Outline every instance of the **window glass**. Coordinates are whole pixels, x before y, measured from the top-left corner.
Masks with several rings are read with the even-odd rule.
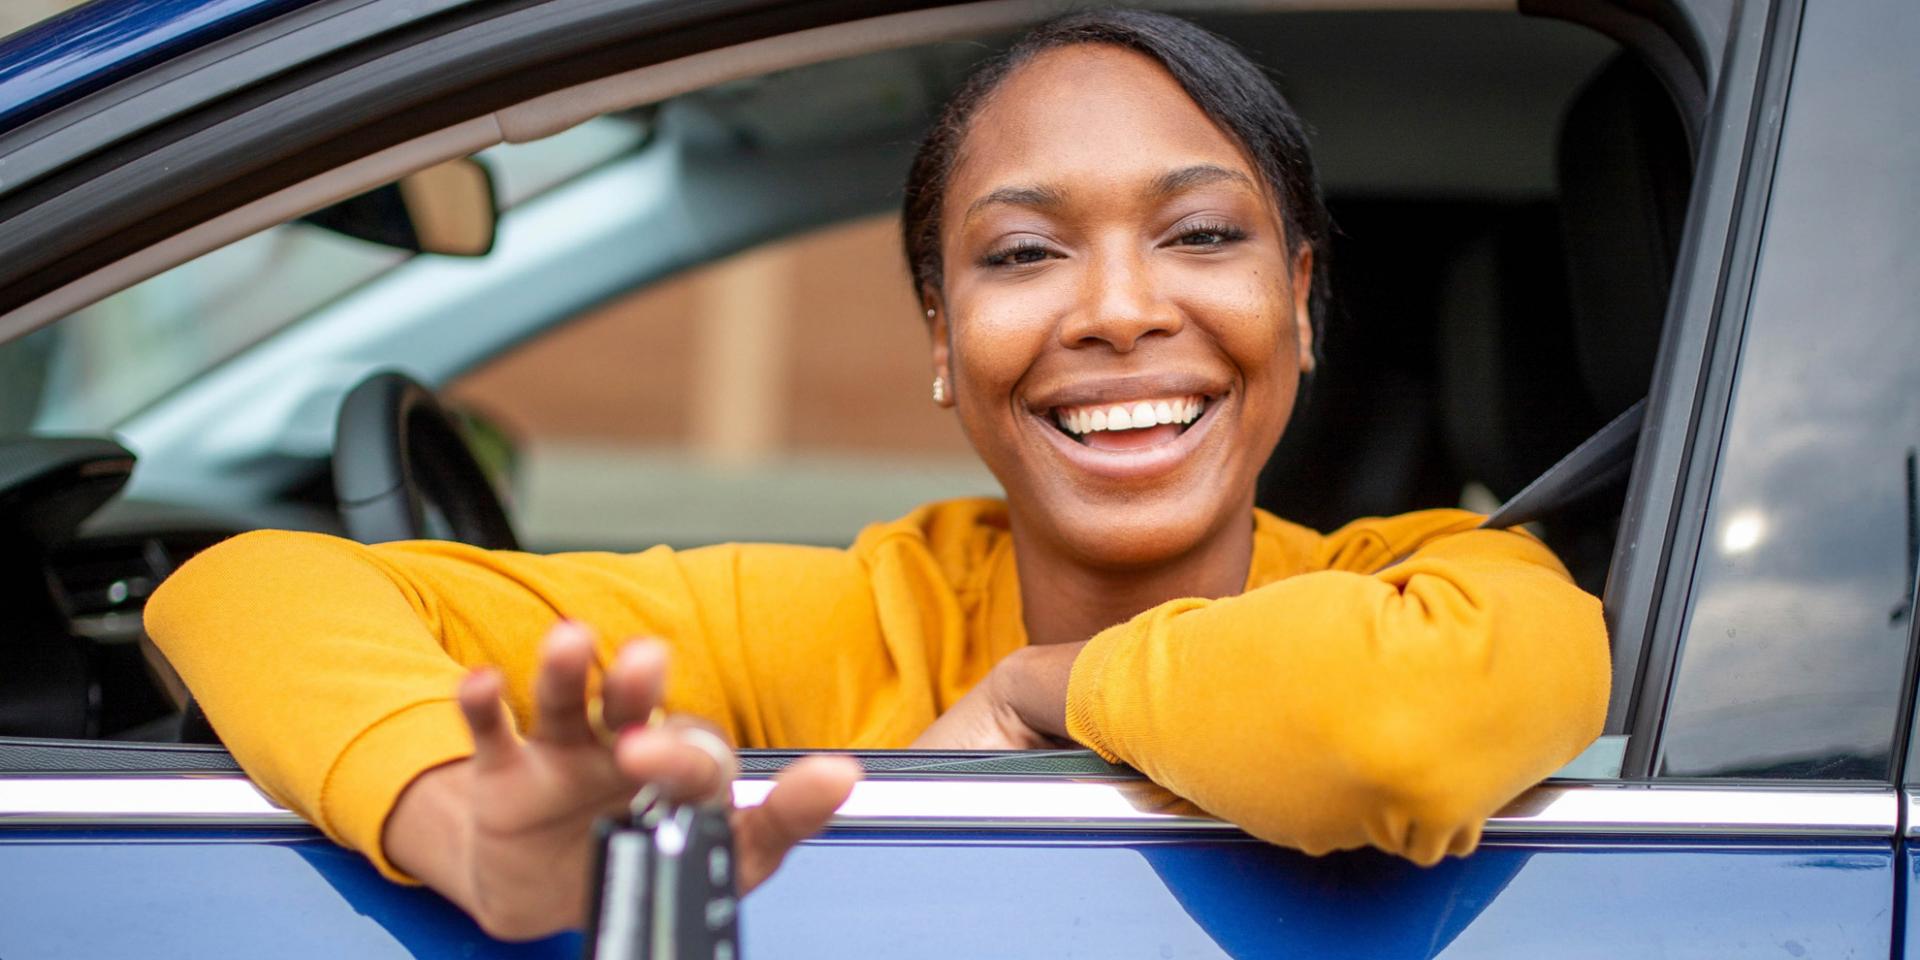
[[[1915,460],[1920,444],[1920,329],[1912,309],[1920,294],[1915,211],[1920,209],[1920,134],[1910,106],[1920,94],[1920,63],[1910,53],[1920,34],[1920,7],[1888,2],[1873,16],[1848,6],[1810,4],[1805,14],[1752,300],[1724,444],[1713,487],[1658,769],[1663,774],[1876,779],[1888,777],[1912,625],[1916,516]]]
[[[370,282],[410,259],[412,255],[296,221],[279,225],[209,253],[80,310],[34,336],[0,346],[0,371],[21,370],[21,378],[0,388],[0,432],[90,432],[112,427],[163,395],[322,306]],[[497,202],[504,211],[632,148],[645,135],[642,125],[610,116],[528,145],[499,145],[478,155],[493,174]]]
[[[617,299],[472,372],[448,387],[450,398],[483,414],[513,436],[518,451],[514,511],[521,538],[535,549],[622,548],[744,540],[845,544],[866,524],[899,515],[930,499],[997,492],[999,487],[971,453],[951,414],[927,402],[931,371],[925,328],[899,259],[897,218],[882,216],[817,230],[708,265]]]

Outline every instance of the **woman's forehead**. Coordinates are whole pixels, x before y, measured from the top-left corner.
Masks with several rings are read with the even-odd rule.
[[[1257,189],[1259,177],[1239,146],[1207,116],[1163,66],[1141,53],[1113,46],[1085,44],[1050,50],[1015,68],[974,115],[958,152],[945,200],[949,210],[965,210],[987,194],[1006,189],[1040,189],[1070,193],[1078,189],[1152,191],[1171,171],[1207,167],[1233,171]]]

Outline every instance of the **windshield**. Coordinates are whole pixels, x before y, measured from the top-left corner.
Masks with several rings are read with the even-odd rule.
[[[247,237],[137,284],[16,341],[0,345],[0,434],[101,432],[114,427],[172,391],[335,300],[419,256],[295,221]],[[494,176],[498,205],[504,212],[637,147],[645,137],[645,125],[631,116],[608,116],[532,143],[494,146],[478,155]]]

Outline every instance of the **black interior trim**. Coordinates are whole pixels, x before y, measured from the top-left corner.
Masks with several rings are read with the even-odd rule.
[[[240,773],[239,766],[224,747],[181,744],[164,744],[111,741],[0,737],[0,774],[159,774]]]
[[[1053,779],[1138,780],[1142,776],[1128,768],[1107,763],[1090,750],[1067,749],[1027,751],[922,751],[900,750],[858,751],[749,750],[739,752],[743,775],[767,776],[812,753],[850,754],[861,760],[869,779]],[[0,737],[0,774],[57,775],[242,773],[240,766],[223,746]]]
[[[1127,767],[1109,764],[1092,751],[1080,749],[1016,751],[932,751],[910,750],[842,751],[760,750],[741,751],[741,773],[751,775],[774,774],[798,759],[816,752],[856,756],[866,770],[866,779],[1043,779],[1140,780],[1142,775]]]

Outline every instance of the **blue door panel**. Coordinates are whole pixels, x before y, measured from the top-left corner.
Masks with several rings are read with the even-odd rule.
[[[513,958],[580,957],[579,937],[567,936],[531,944],[507,945],[489,939],[453,905],[425,889],[400,887],[380,877],[361,856],[304,830],[264,840],[260,832],[151,831],[104,834],[44,834],[27,841],[16,834],[0,834],[0,960],[47,957],[237,958]]]
[[[1887,957],[1893,928],[1894,853],[1886,843],[1487,842],[1476,856],[1426,869],[1364,851],[1317,859],[1237,838],[844,834],[802,846],[770,884],[747,900],[743,918],[746,957],[1420,957]],[[455,909],[430,893],[388,885],[360,858],[306,832],[145,831],[0,834],[0,958],[63,956],[219,957],[578,957],[581,943],[572,935],[517,946],[490,942]]]
[[[1903,893],[1899,898],[1901,909],[1898,923],[1902,944],[1902,951],[1892,954],[1894,960],[1920,960],[1920,911],[1915,910],[1912,903],[1913,890],[1920,889],[1920,847],[1910,839],[1901,844]],[[1916,736],[1920,738],[1920,730],[1916,730]]]
[[[778,876],[749,901],[744,934],[747,957],[915,956],[1176,957],[1887,957],[1892,924],[1893,861],[1888,843],[1757,844],[1487,842],[1476,855],[1425,870],[1382,854],[1356,853],[1316,859],[1251,841],[1119,842],[981,840],[955,843],[926,838],[915,844],[835,838],[798,849]]]

